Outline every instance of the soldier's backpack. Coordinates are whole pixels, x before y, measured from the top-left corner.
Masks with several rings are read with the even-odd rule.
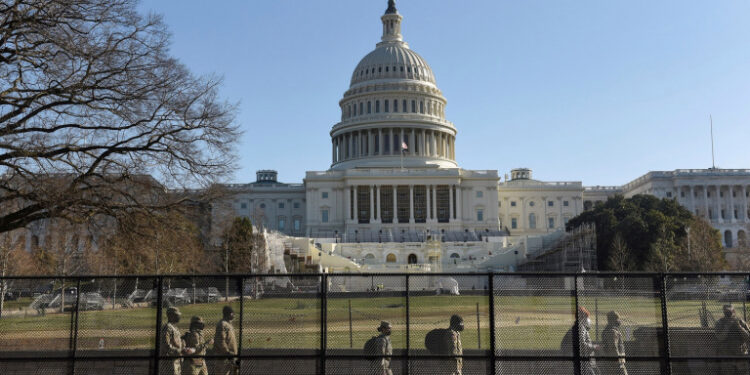
[[[368,340],[367,340],[364,346],[363,351],[365,355],[382,355],[381,343],[378,336],[373,336]]]
[[[437,328],[439,329],[434,329],[428,332],[425,337],[425,346],[431,354],[451,355],[451,346],[453,338],[453,334],[450,329],[444,328]]]

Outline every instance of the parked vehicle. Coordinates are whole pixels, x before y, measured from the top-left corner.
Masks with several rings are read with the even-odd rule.
[[[90,292],[92,293],[85,293],[81,294],[79,303],[80,303],[79,310],[103,310],[106,302],[100,293]]]
[[[222,297],[219,291],[216,287],[209,287],[207,288],[200,288],[195,290],[195,302],[205,303],[209,303],[216,302]]]

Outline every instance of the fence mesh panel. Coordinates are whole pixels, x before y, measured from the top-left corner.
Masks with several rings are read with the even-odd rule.
[[[71,348],[74,312],[74,306],[76,297],[77,279],[3,279],[5,292],[0,323],[0,356],[59,357],[67,357]]]
[[[671,374],[749,374],[750,328],[743,322],[747,314],[748,276],[741,274],[618,274],[470,274],[324,275],[92,277],[0,278],[0,355],[0,374],[155,374],[173,374],[207,367],[208,374],[220,374],[237,367],[241,374],[380,374],[387,368],[394,374],[554,374],[573,374],[595,368],[602,374],[628,373],[632,375]],[[382,321],[390,322],[392,355],[375,358],[367,341],[378,336]],[[221,352],[216,339],[228,340],[230,334],[239,352]],[[168,351],[169,331],[183,348],[178,351]],[[464,330],[449,329],[453,315],[460,316]],[[180,321],[170,321],[170,307],[180,310]],[[577,341],[591,345],[573,348]]]
[[[78,314],[77,357],[103,356],[149,356],[149,349],[154,347],[156,323],[156,280],[152,278],[103,278],[82,280]]]

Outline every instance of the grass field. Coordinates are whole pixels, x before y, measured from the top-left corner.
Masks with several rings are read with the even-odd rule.
[[[496,346],[500,349],[558,349],[563,336],[573,323],[574,299],[570,297],[501,296],[495,298],[496,328]],[[244,301],[243,348],[318,348],[320,344],[320,301],[316,299],[274,298]],[[377,333],[376,328],[382,320],[389,320],[393,326],[392,340],[394,348],[404,348],[406,344],[406,300],[402,297],[377,297],[373,298],[329,298],[327,314],[327,341],[329,349],[362,348],[366,340]],[[410,346],[415,349],[424,348],[424,335],[433,328],[447,327],[450,315],[457,314],[464,318],[466,328],[462,335],[463,348],[468,349],[488,349],[490,344],[489,298],[485,296],[441,296],[410,297]],[[147,349],[153,347],[156,327],[156,310],[153,306],[136,308],[80,312],[78,323],[78,349],[98,349],[101,342],[105,349]],[[21,300],[6,302],[5,311],[17,310],[0,319],[0,351],[31,350],[63,350],[68,348],[72,321],[70,312],[37,316],[35,311],[20,312],[29,302]],[[658,298],[635,297],[623,298],[602,298],[584,297],[578,302],[591,311],[593,324],[603,329],[606,322],[606,313],[612,310],[620,312],[628,334],[640,327],[661,327],[661,310]],[[206,332],[211,338],[225,302],[181,306],[182,319],[178,326],[183,332],[187,330],[191,316],[200,315],[206,322]],[[670,301],[668,307],[670,327],[698,327],[701,301]],[[718,318],[723,302],[707,301],[707,309]],[[239,317],[240,303],[234,300],[231,304]],[[598,333],[595,326],[591,337],[597,339]],[[239,332],[239,322],[235,320],[235,327]],[[744,314],[741,305],[737,313]]]

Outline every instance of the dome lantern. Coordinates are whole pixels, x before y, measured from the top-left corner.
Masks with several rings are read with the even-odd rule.
[[[382,43],[403,43],[403,38],[401,34],[401,26],[402,16],[398,12],[395,6],[395,0],[390,0],[388,8],[385,13],[381,18],[383,25],[383,30]]]

